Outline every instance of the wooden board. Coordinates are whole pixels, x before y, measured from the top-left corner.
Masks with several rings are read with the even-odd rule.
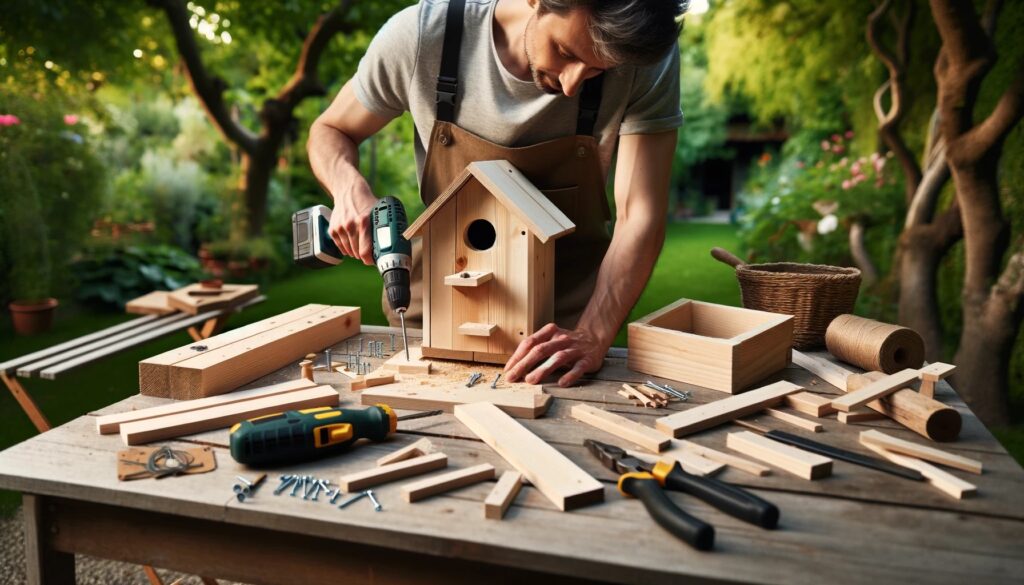
[[[493,404],[483,402],[456,406],[454,410],[455,417],[519,471],[559,509],[563,511],[602,501],[604,497],[603,486],[564,455],[538,437]]]
[[[811,421],[802,418],[773,408],[766,408],[763,412],[772,417],[783,421],[789,424],[811,432],[822,432],[823,428],[821,424]]]
[[[887,417],[881,413],[865,409],[860,409],[852,412],[837,412],[837,421],[844,424],[853,424],[887,419]]]
[[[789,365],[793,328],[792,316],[682,299],[628,325],[628,367],[632,370],[730,393],[739,393]]]
[[[226,284],[222,286],[220,294],[197,296],[188,293],[195,291],[205,291],[200,283],[196,283],[168,293],[167,304],[174,309],[192,315],[196,315],[202,312],[218,309],[222,310],[242,303],[255,297],[259,294],[259,285],[248,285]]]
[[[653,465],[660,461],[665,460],[678,462],[687,473],[700,476],[709,476],[720,472],[725,468],[726,464],[709,459],[691,450],[678,447],[673,447],[656,455],[627,449],[628,454],[636,458],[647,462]],[[674,446],[677,440],[672,440]]]
[[[636,444],[653,453],[657,453],[666,449],[671,444],[671,437],[643,424],[614,413],[586,404],[580,404],[573,407],[571,411],[573,418]]]
[[[503,473],[493,488],[484,501],[484,512],[485,518],[499,520],[503,518],[507,510],[518,494],[522,487],[523,477],[521,473],[509,470]]]
[[[172,397],[198,398],[228,392],[267,373],[295,362],[309,353],[335,344],[359,331],[361,310],[357,307],[329,307],[307,318],[291,322],[217,349],[211,349],[171,366],[169,376]]]
[[[961,499],[977,494],[977,487],[929,463],[916,458],[892,452],[884,448],[871,444],[864,444],[872,451],[894,463],[919,471],[925,478],[927,482],[941,491],[957,499]]]
[[[718,425],[759,411],[769,406],[780,403],[786,395],[803,390],[800,386],[783,380],[770,385],[689,409],[684,411],[657,419],[656,426],[659,431],[677,438],[704,430]]]
[[[783,469],[799,477],[810,480],[823,478],[831,474],[832,464],[832,459],[815,454],[787,445],[748,431],[744,431],[736,433],[730,433],[727,438],[727,447]]]
[[[826,382],[840,390],[845,392],[847,388],[847,378],[855,372],[846,369],[839,365],[826,359],[806,354],[797,350],[792,350],[792,362],[817,376]]]
[[[303,379],[299,379],[263,387],[233,392],[228,394],[193,400],[178,401],[168,404],[121,413],[101,416],[96,418],[97,431],[101,434],[111,434],[119,432],[121,424],[150,419],[158,417],[195,411],[211,407],[241,402],[263,397],[272,396],[314,387],[316,383]]]
[[[169,291],[153,291],[127,302],[125,306],[125,312],[131,314],[143,314],[166,315],[178,311],[168,304]]]
[[[832,401],[832,406],[839,411],[850,412],[855,408],[889,395],[901,389],[914,380],[918,379],[918,370],[909,368],[880,379],[858,390],[850,392]]]
[[[537,393],[526,391],[491,389],[481,381],[482,388],[467,388],[463,385],[454,385],[450,387],[432,387],[407,384],[398,384],[369,389],[362,393],[361,402],[365,406],[384,402],[393,408],[416,410],[441,410],[452,413],[457,405],[484,401],[489,402],[514,417],[531,419],[540,417],[547,411],[552,401],[552,396],[543,392]]]
[[[483,463],[477,465],[426,478],[403,486],[401,490],[403,498],[407,503],[415,502],[431,496],[495,478],[495,469],[491,464]]]
[[[480,337],[490,337],[497,329],[496,324],[469,322],[464,322],[456,328],[459,334]]]
[[[822,417],[836,411],[831,405],[831,399],[822,395],[805,391],[792,394],[786,396],[785,400],[785,404],[796,411],[818,417]]]
[[[681,439],[673,441],[679,443],[684,450],[692,452],[697,455],[710,460],[730,466],[755,476],[759,477],[768,476],[771,472],[770,468],[748,460],[720,451],[703,446],[691,441]]]
[[[860,432],[859,439],[862,444],[880,447],[892,452],[917,458],[977,474],[982,474],[984,465],[980,461],[928,446],[922,445],[887,435],[876,430]]]
[[[318,387],[212,407],[192,412],[187,412],[120,424],[120,435],[125,444],[132,446],[160,440],[164,440],[221,428],[226,428],[244,420],[287,410],[297,410],[322,406],[336,406],[339,402],[338,392],[329,386]]]
[[[435,451],[430,439],[422,438],[413,443],[377,459],[376,464],[381,466],[429,454]]]
[[[396,351],[393,356],[384,362],[380,369],[395,371],[399,373],[414,374],[431,374],[431,366],[430,362],[423,359],[420,347],[410,347],[408,350],[409,356],[407,360],[405,350]]]
[[[425,455],[392,463],[341,476],[339,480],[339,486],[343,492],[353,492],[400,479],[425,473],[447,467],[448,461],[447,455],[443,453],[432,453]]]
[[[396,374],[391,372],[384,372],[379,370],[363,376],[356,375],[351,380],[349,389],[353,391],[362,390],[375,387],[387,385],[395,383]],[[343,372],[346,376],[350,372]]]
[[[955,371],[956,367],[955,365],[939,362],[934,362],[920,369],[919,371],[921,379],[928,381],[936,382],[948,376]]]
[[[448,275],[444,277],[444,284],[449,286],[458,287],[478,287],[492,280],[495,274],[490,271],[464,271],[454,274]]]
[[[192,358],[203,352],[211,351],[234,344],[292,322],[308,318],[327,309],[326,305],[310,304],[281,314],[213,336],[201,342],[193,342],[146,359],[139,363],[139,385],[140,393],[148,396],[171,397],[170,374],[171,366]],[[175,393],[181,398],[189,397]]]

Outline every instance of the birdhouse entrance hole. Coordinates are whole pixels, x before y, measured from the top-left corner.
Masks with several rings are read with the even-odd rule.
[[[470,223],[466,230],[465,239],[468,246],[474,250],[479,251],[484,251],[490,249],[494,244],[496,240],[496,232],[492,224],[488,221],[484,219],[477,219]]]

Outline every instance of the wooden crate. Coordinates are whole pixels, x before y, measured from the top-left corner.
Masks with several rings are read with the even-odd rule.
[[[788,365],[793,341],[793,316],[785,315],[682,299],[628,325],[628,367],[632,370],[730,393],[741,392]]]

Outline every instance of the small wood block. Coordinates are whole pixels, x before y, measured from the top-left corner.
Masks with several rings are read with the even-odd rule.
[[[663,394],[643,385],[638,384],[638,385],[630,387],[633,389],[643,394],[655,402],[657,406],[666,406],[668,402],[668,398]]]
[[[799,477],[810,480],[826,477],[831,474],[832,466],[832,459],[798,449],[748,431],[737,432],[727,435],[727,446],[730,448],[765,462],[779,467]]]
[[[381,466],[433,453],[434,449],[432,442],[426,438],[422,438],[409,445],[382,457],[378,458],[376,462],[378,466]]]
[[[132,314],[146,314],[167,315],[175,312],[178,310],[168,305],[168,297],[169,293],[166,291],[154,291],[130,301],[125,306],[125,312]]]
[[[443,453],[433,453],[428,455],[413,458],[389,464],[342,476],[339,480],[339,485],[343,492],[349,493],[404,478],[422,474],[431,471],[447,467],[448,461],[447,456]]]
[[[566,510],[602,501],[604,497],[604,486],[567,457],[494,405],[486,402],[479,402],[474,404],[457,405],[454,410],[455,417],[518,470],[560,510]]]
[[[920,369],[919,372],[921,379],[934,382],[944,379],[955,371],[956,367],[955,365],[939,362],[934,362]]]
[[[802,429],[813,432],[822,432],[823,428],[821,424],[811,421],[802,418],[776,409],[769,408],[764,410],[764,413],[770,416]]]
[[[467,468],[456,470],[405,485],[401,490],[404,500],[409,503],[415,502],[431,496],[495,478],[495,468],[490,464],[484,463]]]
[[[409,359],[406,359],[406,354],[405,350],[397,350],[393,356],[383,363],[380,369],[396,371],[399,373],[412,374],[431,374],[431,363],[422,359],[421,350],[419,347],[408,347],[409,355]]]
[[[716,426],[723,423],[755,413],[767,407],[781,402],[786,395],[801,391],[801,387],[786,381],[780,381],[770,385],[689,409],[685,411],[657,419],[656,426],[659,431],[677,438]]]
[[[847,381],[848,377],[855,373],[827,359],[816,356],[809,355],[794,349],[792,352],[792,362],[810,372],[824,381],[842,391],[847,391]]]
[[[120,424],[120,435],[127,445],[132,446],[149,442],[168,439],[231,426],[244,420],[287,410],[297,410],[322,406],[336,406],[339,402],[339,395],[332,387],[326,385],[229,404],[214,406],[191,412],[186,412]]]
[[[918,370],[909,368],[893,374],[889,375],[858,390],[850,392],[843,396],[837,398],[832,401],[832,406],[840,411],[849,412],[858,407],[893,393],[903,388],[911,382],[918,379]]]
[[[865,444],[866,447],[894,463],[919,471],[931,485],[953,497],[959,499],[976,494],[978,490],[976,486],[957,477],[925,461],[893,452],[873,444]]]
[[[354,391],[369,388],[391,384],[395,382],[395,373],[378,370],[369,374],[362,376],[357,376],[353,378],[350,384],[350,390]]]
[[[980,461],[951,453],[929,446],[919,445],[915,443],[887,435],[876,430],[862,431],[859,438],[862,444],[880,447],[892,452],[917,458],[977,474],[982,474],[984,465]]]
[[[852,412],[838,412],[837,416],[837,420],[844,424],[853,424],[863,422],[867,422],[889,418],[882,414],[871,410],[860,409]]]
[[[632,386],[624,383],[622,387],[624,391],[637,400],[645,407],[657,408],[657,404],[650,398]]]
[[[460,334],[479,337],[489,337],[497,331],[497,324],[491,324],[470,322],[466,322],[459,325],[458,330]]]
[[[759,477],[768,476],[771,472],[770,468],[748,460],[723,452],[703,446],[688,440],[681,439],[673,441],[680,445],[683,450],[691,452],[703,458],[730,466]]]
[[[538,418],[546,412],[552,402],[552,396],[542,392],[533,392],[522,390],[493,390],[488,387],[478,388],[467,388],[462,384],[457,384],[451,387],[431,387],[398,385],[364,391],[361,400],[363,405],[385,403],[394,408],[416,410],[443,410],[451,414],[457,405],[485,401],[493,404],[505,412],[518,418]]]
[[[822,417],[835,411],[831,404],[831,399],[825,396],[805,391],[787,395],[784,403],[789,407],[799,412],[817,417]]]
[[[493,279],[493,272],[487,271],[465,271],[455,274],[444,276],[444,284],[449,286],[458,287],[477,287]]]
[[[667,448],[671,442],[671,438],[650,427],[617,414],[600,409],[587,404],[579,404],[571,408],[571,415],[578,420],[626,440],[632,442],[653,453],[657,453]]]
[[[484,504],[485,518],[498,520],[502,519],[511,504],[522,487],[522,474],[516,471],[506,471],[501,476],[496,484],[485,500]]]
[[[680,448],[674,448],[662,452],[656,455],[631,450],[627,450],[628,454],[636,458],[647,462],[653,465],[659,461],[671,461],[678,462],[683,469],[688,473],[701,476],[710,476],[725,468],[725,464],[706,458],[691,451]]]

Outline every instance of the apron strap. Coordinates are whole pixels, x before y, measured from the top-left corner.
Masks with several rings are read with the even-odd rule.
[[[580,96],[577,122],[576,135],[592,136],[593,135],[602,95],[603,73],[585,81]]]
[[[448,7],[442,51],[440,70],[437,80],[436,93],[436,120],[446,122],[454,122],[460,52],[464,21],[464,8],[465,0],[450,0]]]

